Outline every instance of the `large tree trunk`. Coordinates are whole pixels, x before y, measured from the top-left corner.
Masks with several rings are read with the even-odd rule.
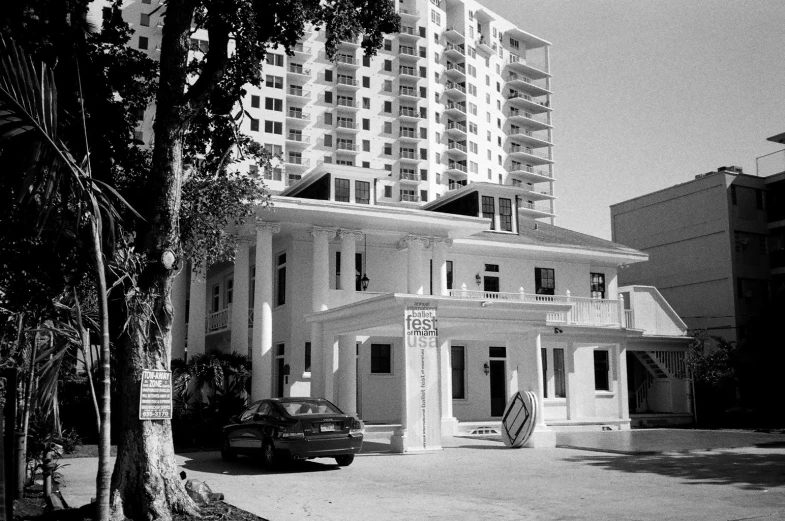
[[[192,0],[170,0],[162,36],[159,88],[156,103],[155,133],[151,176],[149,186],[149,205],[145,210],[147,231],[138,235],[147,262],[139,280],[139,292],[131,300],[128,311],[130,320],[122,338],[116,366],[120,400],[121,431],[118,442],[118,454],[112,479],[112,519],[122,520],[124,516],[136,520],[170,520],[173,512],[198,513],[198,507],[187,494],[177,472],[170,420],[139,420],[139,399],[141,376],[144,369],[170,369],[171,351],[171,329],[173,314],[171,295],[174,272],[163,267],[159,261],[163,252],[169,250],[180,256],[179,212],[182,177],[182,142],[192,108],[185,105],[183,94],[185,88],[190,26],[194,7]]]

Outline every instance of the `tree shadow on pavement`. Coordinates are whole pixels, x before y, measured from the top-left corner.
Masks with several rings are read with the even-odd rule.
[[[644,455],[607,455],[569,457],[564,461],[584,464],[622,472],[658,474],[664,476],[682,478],[687,485],[731,485],[747,490],[761,490],[773,487],[785,487],[785,454],[780,454],[725,452],[702,452],[648,454]]]

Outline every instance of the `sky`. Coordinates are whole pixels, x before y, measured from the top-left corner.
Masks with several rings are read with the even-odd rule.
[[[732,165],[743,167],[744,173],[756,175],[756,158],[784,148],[765,139],[785,130],[785,0],[480,0],[484,5],[526,31],[550,42],[554,136],[555,182],[557,225],[610,240],[610,205],[693,179],[695,175]],[[785,154],[776,154],[759,162],[770,175],[774,161],[785,162]]]

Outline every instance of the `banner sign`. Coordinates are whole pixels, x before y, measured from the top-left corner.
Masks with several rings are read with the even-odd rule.
[[[171,371],[161,370],[143,370],[141,383],[140,396],[139,418],[142,420],[157,420],[172,419],[172,411],[173,407],[172,396],[172,375]]]
[[[404,333],[407,365],[408,409],[407,431],[412,438],[408,440],[409,450],[415,450],[434,448],[440,445],[441,426],[438,381],[438,342],[437,309],[427,303],[416,303],[405,308]]]

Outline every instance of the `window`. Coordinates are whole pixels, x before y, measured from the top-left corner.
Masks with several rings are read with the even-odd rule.
[[[515,39],[511,38],[510,39],[510,47],[513,49],[518,50],[519,48],[519,41]]]
[[[470,64],[467,67],[468,72],[470,76],[475,77],[476,77],[476,67]]]
[[[392,374],[391,346],[390,344],[371,344],[371,374]]]
[[[441,13],[438,12],[432,9],[431,14],[431,20],[434,24],[439,25],[441,25]]]
[[[324,146],[327,147],[332,147],[333,143],[332,138],[333,140],[333,136],[330,134],[325,134],[323,140],[324,138]]]
[[[254,108],[260,108],[260,97],[256,95],[252,95],[251,98],[251,107]]]
[[[392,71],[392,60],[384,60],[384,63],[383,70],[388,71]]]
[[[383,86],[383,90],[386,92],[392,92],[392,81],[390,80],[384,80]]]
[[[391,113],[392,111],[392,102],[390,101],[385,101],[384,104],[383,112],[387,113]]]
[[[484,267],[484,271],[489,272],[498,273],[500,272],[499,265],[497,264],[485,264]]]
[[[304,357],[304,372],[309,373],[311,370],[311,342],[305,342]]]
[[[389,198],[393,197],[392,196],[392,186],[384,186],[384,197]]]
[[[548,398],[548,375],[547,352],[547,348],[541,348],[542,372],[544,378],[543,393],[543,398]]]
[[[466,376],[465,353],[465,346],[451,346],[451,363],[452,385],[452,399],[466,399]]]
[[[333,82],[333,71],[328,69],[329,70],[325,70],[325,81],[331,82],[332,80]]]
[[[272,110],[282,112],[283,110],[282,99],[271,98],[265,97],[265,110]]]
[[[385,143],[383,149],[383,154],[386,155],[392,155],[392,144],[390,143]]]
[[[446,261],[447,269],[447,289],[453,289],[453,261]]]
[[[145,27],[149,27],[150,23],[150,15],[148,14],[142,13],[140,16],[140,25]]]
[[[220,284],[216,284],[212,286],[211,295],[211,311],[214,313],[220,310]]]
[[[476,86],[472,85],[473,84],[468,84],[467,87],[469,95],[475,96],[476,98],[477,94],[477,90]]]
[[[383,48],[387,51],[391,51],[392,49],[392,41],[389,39],[385,39]]]
[[[147,50],[149,45],[149,41],[147,37],[141,36],[140,36],[138,40],[138,48],[142,50]]]
[[[554,369],[553,367],[554,379],[554,397],[559,398],[566,398],[566,385],[564,359],[564,349],[558,348],[553,348],[553,361]]]
[[[275,134],[282,134],[282,122],[265,121],[265,132]]]
[[[605,277],[603,273],[591,273],[590,278],[591,282],[590,283],[591,297],[593,298],[604,299],[606,294]]]
[[[371,108],[370,103],[370,98],[363,97],[362,100],[362,108],[365,109],[369,109]]]
[[[355,181],[355,202],[359,204],[370,204],[370,183],[365,181]]]
[[[469,132],[473,134],[477,134],[477,125],[474,123],[469,122],[471,123],[468,124]]]
[[[470,114],[476,116],[478,112],[477,109],[477,105],[473,103],[470,102],[468,105],[469,105],[469,110]]]
[[[365,54],[362,59],[362,65],[365,67],[370,67],[370,61],[371,61],[369,56],[365,56]]]
[[[325,91],[324,95],[324,99],[325,103],[332,103],[333,101],[333,93],[330,91]]]
[[[512,231],[512,206],[511,199],[503,198],[499,198],[499,213],[500,229],[504,231]]]
[[[259,121],[258,119],[250,118],[250,127],[251,131],[259,132]]]
[[[266,75],[266,87],[272,88],[283,89],[283,78],[281,77],[270,75]]]
[[[285,304],[286,290],[286,252],[278,255],[276,263],[276,306],[281,306]]]
[[[594,366],[595,386],[595,390],[602,391],[610,391],[609,364],[609,354],[608,350],[598,350],[594,350]]]
[[[279,66],[283,67],[283,55],[279,54],[271,53],[266,53],[265,60],[268,65]]]
[[[264,148],[268,151],[269,151],[271,155],[276,156],[281,156],[283,152],[283,149],[281,145],[270,144],[268,143],[264,144]]]
[[[383,133],[388,134],[392,134],[392,122],[391,122],[387,121],[389,122],[384,122],[383,127]]]
[[[233,295],[233,278],[229,278],[225,280],[224,287],[224,307],[228,307],[232,303]]]
[[[495,218],[494,220],[495,213],[495,209],[494,198],[489,196],[482,196],[482,217],[489,219],[490,223],[490,229],[493,230],[495,229]]]
[[[536,294],[541,295],[554,295],[555,287],[555,269],[535,267],[535,278]]]
[[[428,191],[426,190],[420,190],[420,198],[421,202],[427,202],[428,200]]]
[[[470,141],[469,144],[469,152],[473,154],[477,154],[478,152],[478,145],[475,143]]]
[[[350,181],[347,179],[335,178],[335,195],[334,200],[338,202],[350,202]]]
[[[370,140],[362,140],[362,150],[365,152],[370,152]]]

